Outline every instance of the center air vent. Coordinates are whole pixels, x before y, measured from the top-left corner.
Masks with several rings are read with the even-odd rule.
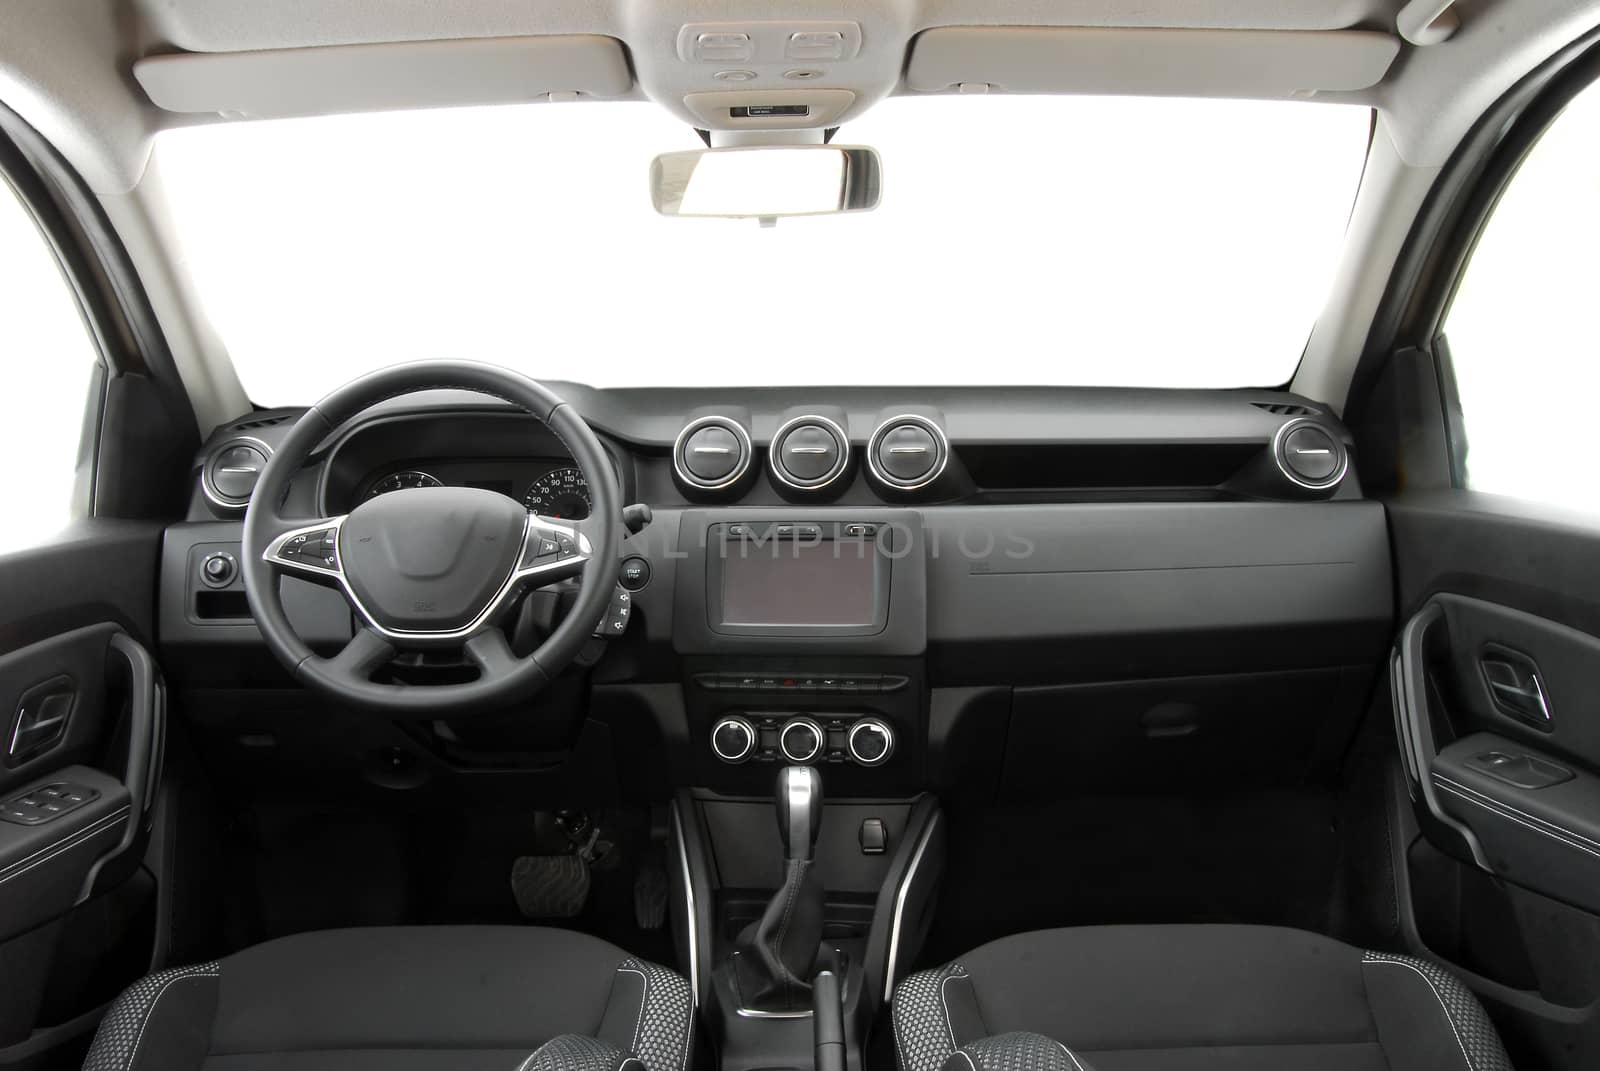
[[[248,438],[235,438],[224,443],[211,453],[202,469],[202,488],[208,499],[217,505],[227,509],[237,509],[247,505],[271,453],[271,449],[259,440]]]
[[[870,438],[867,449],[867,464],[873,476],[893,488],[904,491],[916,490],[934,482],[944,470],[949,458],[949,444],[942,428],[932,420],[918,415],[906,414],[889,418],[880,425]]]
[[[692,420],[679,434],[674,444],[673,457],[674,470],[679,479],[691,487],[705,491],[723,490],[736,484],[749,468],[753,454],[751,439],[743,425],[729,417],[712,415]]]
[[[834,421],[818,415],[807,415],[794,418],[782,425],[774,436],[770,452],[771,471],[775,479],[793,489],[805,491],[821,490],[834,482],[845,472],[849,462],[849,441],[843,429]]]

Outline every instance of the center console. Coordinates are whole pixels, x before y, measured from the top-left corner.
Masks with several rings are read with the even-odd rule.
[[[672,639],[682,663],[694,788],[680,791],[673,807],[675,907],[703,1022],[713,1034],[725,1071],[811,1067],[831,1063],[859,1071],[867,1026],[916,955],[927,929],[944,856],[944,825],[936,800],[921,792],[927,747],[925,651],[927,640],[926,550],[919,514],[907,509],[690,510],[683,514],[678,533]]]

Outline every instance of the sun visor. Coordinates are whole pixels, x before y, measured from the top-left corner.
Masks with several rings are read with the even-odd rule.
[[[1322,91],[1359,91],[1381,81],[1401,47],[1398,39],[1385,33],[1349,30],[1311,31],[1070,27],[946,27],[927,30],[914,40],[905,80],[913,91],[938,91],[986,86],[994,91],[1043,94],[1152,95],[1257,98],[1299,97]]]
[[[615,97],[626,95],[633,85],[624,47],[617,39],[597,35],[556,35],[402,42],[222,53],[184,53],[146,57],[134,63],[134,76],[158,108],[181,113],[217,113],[256,118],[525,102],[553,95],[566,100],[572,96]]]

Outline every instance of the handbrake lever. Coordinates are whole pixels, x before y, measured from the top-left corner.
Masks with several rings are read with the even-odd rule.
[[[816,976],[812,985],[814,1037],[814,1071],[846,1071],[847,1061],[844,1032],[842,987],[838,976],[834,971],[825,969]]]

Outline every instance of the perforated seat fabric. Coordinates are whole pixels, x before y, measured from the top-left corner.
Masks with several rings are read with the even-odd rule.
[[[109,1008],[88,1054],[84,1071],[378,1071],[612,1071],[686,1071],[692,1040],[692,997],[687,982],[673,971],[635,958],[604,941],[568,931],[518,927],[436,927],[339,930],[293,936],[248,949],[221,961],[159,972],[133,986]]]
[[[1110,926],[1035,932],[993,942],[941,968],[912,975],[896,986],[891,1010],[901,1071],[994,1071],[1079,1065],[1086,1071],[1508,1071],[1510,1060],[1480,1003],[1452,974],[1427,960],[1365,951],[1313,934],[1288,928],[1216,926]],[[1037,1034],[1065,1046],[1061,1052],[1016,1035]],[[1009,1034],[1007,1042],[978,1043]]]

